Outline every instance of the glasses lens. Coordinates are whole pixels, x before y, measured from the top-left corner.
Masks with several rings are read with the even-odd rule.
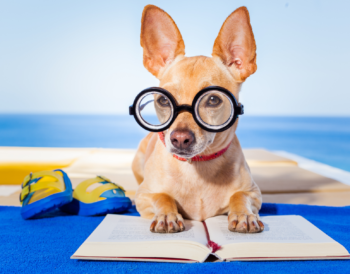
[[[147,126],[162,126],[169,121],[173,114],[173,106],[169,98],[163,94],[158,92],[149,92],[144,95],[139,101],[136,107],[139,116],[145,123],[146,121]]]
[[[203,94],[199,99],[196,105],[196,113],[199,119],[209,126],[213,126],[213,128],[221,128],[228,124],[231,121],[234,114],[234,108],[233,104],[231,100],[227,95],[222,92],[213,90],[215,91],[209,91]]]

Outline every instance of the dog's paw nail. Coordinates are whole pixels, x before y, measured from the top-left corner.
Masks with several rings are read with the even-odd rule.
[[[238,222],[237,220],[232,220],[234,221],[229,222],[229,226],[228,229],[233,232],[236,232],[236,229]]]
[[[180,231],[183,231],[185,228],[183,223],[181,222],[183,221],[178,221],[178,226],[179,224]]]
[[[260,227],[260,230],[263,231],[264,229],[264,224],[259,220],[258,219],[258,223]]]
[[[157,221],[153,221],[151,224],[150,228],[151,229],[149,230],[153,232],[156,225]]]
[[[236,228],[238,222],[239,221],[236,220],[232,221],[231,225],[232,223],[232,228]]]
[[[175,221],[170,221],[168,224],[168,233],[175,233],[180,231],[180,229],[178,225]]]
[[[255,233],[260,231],[260,228],[257,222],[257,221],[254,220],[250,222],[249,227],[249,232],[251,233]]]
[[[243,228],[247,229],[247,227],[248,227],[246,222],[243,222],[242,225]]]
[[[160,221],[156,227],[156,232],[160,233],[164,233],[168,232],[166,230],[166,226],[164,222],[165,221]]]

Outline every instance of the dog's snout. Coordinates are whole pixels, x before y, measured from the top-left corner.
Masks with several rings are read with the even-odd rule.
[[[171,142],[175,148],[180,149],[186,149],[194,142],[195,138],[194,133],[188,130],[175,130],[171,133],[170,138]]]

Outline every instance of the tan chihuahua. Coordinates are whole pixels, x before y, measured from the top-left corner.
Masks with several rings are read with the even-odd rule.
[[[140,185],[135,196],[136,208],[143,218],[153,219],[150,225],[151,232],[164,233],[179,232],[185,230],[183,218],[201,221],[217,215],[228,214],[228,229],[235,232],[250,233],[260,232],[265,228],[258,215],[262,202],[261,192],[253,179],[243,154],[241,146],[235,133],[238,121],[225,131],[216,133],[203,130],[195,121],[191,113],[181,112],[170,127],[161,134],[151,133],[141,141],[132,165],[133,172]],[[199,56],[193,57],[185,57],[185,48],[183,39],[173,19],[164,10],[149,4],[144,9],[142,16],[141,37],[141,45],[143,49],[143,63],[147,70],[160,80],[160,86],[170,92],[179,104],[191,105],[193,99],[200,90],[209,86],[220,86],[230,91],[238,101],[241,86],[245,79],[256,71],[256,46],[248,11],[245,7],[238,8],[225,21],[214,44],[212,57]],[[205,158],[209,155],[217,155],[219,151],[224,151],[221,156],[205,161],[181,161],[178,157],[189,159],[196,157]]]

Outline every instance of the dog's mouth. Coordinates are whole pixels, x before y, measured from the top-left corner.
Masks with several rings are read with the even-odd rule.
[[[183,152],[175,150],[173,151],[172,149],[171,153],[183,158],[187,158],[186,159],[194,157],[197,154],[187,152]]]
[[[171,148],[170,151],[170,153],[174,154],[179,157],[187,159],[193,158],[195,156],[201,153],[206,149],[195,150],[191,149],[192,150],[180,150],[175,148]]]

